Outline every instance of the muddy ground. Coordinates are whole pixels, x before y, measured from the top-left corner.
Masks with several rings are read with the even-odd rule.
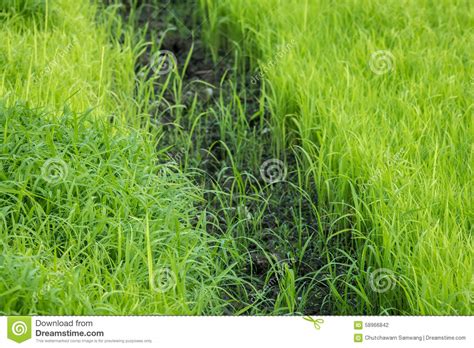
[[[258,183],[253,186],[262,188],[257,195],[268,201],[263,214],[259,203],[250,203],[242,207],[237,198],[226,206],[214,196],[213,189],[217,185],[226,191],[233,173],[225,171],[232,165],[228,154],[220,143],[221,137],[218,120],[207,118],[200,119],[200,127],[207,131],[198,135],[199,139],[192,138],[200,145],[190,151],[180,146],[176,133],[176,122],[182,128],[179,132],[190,132],[193,120],[186,120],[186,112],[181,120],[174,119],[172,113],[166,112],[167,105],[153,105],[148,112],[150,117],[164,132],[164,144],[170,147],[168,160],[179,162],[186,159],[186,165],[200,170],[203,174],[195,178],[197,184],[206,188],[206,200],[200,208],[211,213],[215,221],[206,225],[208,232],[218,236],[229,229],[229,219],[223,216],[222,211],[241,210],[251,219],[259,215],[258,228],[253,237],[265,248],[265,253],[255,246],[250,245],[247,250],[249,256],[246,264],[239,265],[238,271],[243,278],[249,279],[268,298],[258,307],[264,312],[272,313],[272,305],[277,296],[279,289],[271,264],[265,254],[272,255],[277,262],[285,263],[295,270],[296,279],[311,278],[311,274],[318,271],[326,262],[320,256],[321,242],[316,238],[319,228],[313,207],[318,203],[317,189],[311,186],[303,193],[299,191],[296,173],[290,169],[296,167],[296,157],[289,151],[284,154],[286,167],[290,168],[286,180],[268,188],[254,162],[243,160],[238,163],[243,171],[253,172]],[[241,103],[246,106],[248,115],[253,115],[260,107],[259,85],[251,82],[252,72],[236,71],[232,51],[223,49],[217,62],[212,60],[210,52],[203,41],[201,29],[204,24],[196,13],[198,4],[193,0],[183,1],[172,1],[158,8],[148,5],[146,1],[139,2],[140,6],[136,18],[136,27],[147,28],[147,40],[161,40],[160,50],[172,51],[181,70],[193,45],[193,52],[184,76],[184,97],[181,103],[192,103],[194,96],[198,97],[199,108],[203,110],[218,109],[219,94],[230,101],[233,92],[227,81],[239,76],[240,89],[245,90],[241,97]],[[273,157],[271,135],[268,131],[269,114],[264,112],[265,123],[248,117],[250,143],[259,145],[259,149],[253,150],[262,153],[262,159]],[[328,300],[329,288],[322,282],[312,292],[302,314],[331,314],[331,306]],[[230,283],[222,295],[230,300],[225,314],[233,314],[245,307],[258,296],[249,289],[250,297],[246,298]],[[299,228],[308,237],[314,238],[301,258],[296,232]],[[153,51],[149,46],[137,63],[137,72],[153,63]],[[130,5],[125,0],[121,13],[124,19],[129,19]],[[176,102],[172,93],[166,92],[164,96],[170,105]],[[237,150],[232,142],[225,142],[232,154]],[[277,237],[280,230],[285,231],[285,238]],[[156,84],[157,95],[163,86]],[[324,278],[325,272],[320,272],[319,277]],[[295,220],[295,209],[300,217]],[[249,229],[256,224],[248,223]]]

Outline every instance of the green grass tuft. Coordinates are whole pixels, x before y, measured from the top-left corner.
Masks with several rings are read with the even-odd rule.
[[[173,314],[220,314],[224,305],[219,288],[220,284],[229,278],[215,254],[217,242],[198,227],[193,227],[192,221],[199,220],[201,214],[194,205],[202,199],[200,191],[173,166],[157,164],[157,142],[141,131],[119,130],[104,122],[90,120],[89,115],[79,115],[67,112],[53,119],[44,113],[19,107],[0,109],[0,161],[1,165],[0,198],[0,306],[2,314],[138,314],[160,313]]]

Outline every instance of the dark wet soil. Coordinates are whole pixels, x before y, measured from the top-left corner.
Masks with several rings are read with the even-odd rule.
[[[172,93],[166,92],[164,96],[168,104],[151,106],[148,110],[149,117],[163,129],[165,145],[170,145],[169,158],[163,160],[186,161],[187,165],[201,170],[203,174],[196,178],[198,184],[208,190],[205,195],[206,201],[200,209],[207,210],[215,220],[207,225],[208,232],[218,236],[229,230],[229,211],[235,211],[234,220],[247,216],[246,229],[256,232],[254,238],[263,246],[265,253],[253,243],[246,246],[249,256],[246,264],[241,264],[237,270],[245,278],[257,279],[258,284],[253,284],[268,300],[259,306],[263,313],[272,313],[272,305],[278,294],[279,289],[272,264],[266,256],[271,255],[277,263],[285,263],[296,272],[295,278],[309,278],[327,262],[319,257],[321,246],[318,242],[318,220],[313,207],[319,202],[316,187],[309,187],[305,193],[298,191],[297,176],[290,168],[296,168],[296,158],[289,152],[284,154],[286,165],[289,169],[287,180],[268,187],[259,174],[259,169],[252,160],[246,161],[244,155],[238,164],[242,169],[253,172],[256,180],[252,187],[260,187],[259,192],[253,192],[249,187],[248,194],[262,199],[248,202],[246,206],[242,206],[237,198],[223,207],[212,191],[213,185],[219,185],[222,190],[230,189],[232,174],[225,171],[232,164],[227,152],[220,142],[222,138],[217,118],[201,118],[199,127],[206,130],[205,134],[196,135],[193,140],[200,145],[188,152],[177,142],[176,123],[181,128],[179,132],[190,132],[193,120],[187,120],[185,111],[182,119],[177,120],[172,113],[166,112],[167,106],[176,102]],[[200,109],[217,108],[219,94],[230,100],[232,93],[230,85],[222,83],[222,76],[235,77],[234,63],[229,52],[220,52],[221,57],[227,57],[214,62],[202,39],[200,29],[203,24],[196,12],[198,5],[192,0],[182,1],[164,1],[167,5],[156,8],[147,1],[138,1],[139,9],[135,16],[137,28],[147,28],[147,40],[161,40],[160,50],[172,51],[181,70],[192,48],[192,54],[184,76],[184,97],[181,103],[190,104],[196,95]],[[265,129],[268,115],[264,114],[265,123],[248,118],[249,137],[256,137],[248,143],[258,144],[262,160],[273,158],[271,134]],[[329,289],[322,282],[310,295],[302,314],[331,314],[331,307],[327,300]],[[260,109],[259,86],[251,83],[249,78],[242,78],[241,89],[245,89],[240,102],[247,107],[247,115],[252,115]],[[225,290],[229,305],[225,314],[233,314],[245,307],[256,298],[256,293],[245,299],[236,287],[230,284]],[[151,64],[153,54],[149,46],[137,62],[137,72]],[[125,1],[120,13],[125,19],[129,19],[131,6]],[[302,256],[300,238],[312,240]],[[238,151],[233,142],[225,141],[232,154]],[[258,215],[257,230],[253,221]],[[163,85],[157,84],[158,95]],[[214,87],[207,86],[196,81],[204,82]],[[324,271],[318,275],[324,277]],[[239,74],[243,76],[252,74]]]

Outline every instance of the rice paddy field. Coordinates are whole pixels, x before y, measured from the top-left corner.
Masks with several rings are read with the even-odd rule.
[[[190,0],[182,1],[0,0],[0,315],[147,315],[472,315],[474,307],[473,251],[474,209],[474,8],[469,0],[339,0]]]

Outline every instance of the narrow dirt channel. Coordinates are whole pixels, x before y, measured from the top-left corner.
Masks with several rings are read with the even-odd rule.
[[[227,314],[333,314],[327,282],[342,272],[344,266],[327,267],[328,258],[338,258],[335,246],[327,245],[321,237],[323,226],[319,226],[317,189],[304,184],[298,173],[299,158],[294,151],[276,154],[269,125],[269,114],[259,92],[259,85],[251,81],[252,72],[243,71],[242,62],[236,62],[232,51],[220,51],[220,58],[213,62],[210,52],[203,41],[202,20],[196,13],[199,4],[192,0],[158,6],[142,3],[134,15],[137,27],[146,30],[147,40],[157,44],[147,46],[137,63],[137,72],[156,64],[160,52],[166,52],[168,62],[159,61],[161,70],[167,64],[176,65],[182,79],[163,74],[157,78],[154,92],[158,99],[147,105],[146,110],[152,122],[163,134],[162,146],[168,147],[168,157],[159,160],[173,163],[192,175],[196,183],[205,189],[205,200],[199,208],[207,212],[205,221],[196,221],[196,226],[220,237],[221,243],[219,255],[225,263],[230,264],[237,277],[245,280],[244,285],[227,284],[221,292],[228,301]],[[226,255],[226,243],[237,244],[240,255]],[[124,3],[122,16],[130,21],[130,7]],[[156,69],[146,77],[156,78]]]

